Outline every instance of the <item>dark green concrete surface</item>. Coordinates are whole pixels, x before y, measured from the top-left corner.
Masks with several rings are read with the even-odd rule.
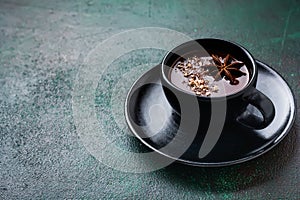
[[[174,164],[154,172],[138,174],[121,172],[106,166],[92,156],[80,141],[74,119],[72,105],[72,94],[77,73],[89,52],[100,42],[125,30],[144,27],[164,27],[181,32],[193,38],[216,37],[237,41],[251,51],[254,57],[269,64],[285,78],[294,92],[296,101],[300,104],[300,4],[299,0],[273,1],[244,1],[240,0],[212,1],[181,1],[177,0],[159,1],[154,0],[142,1],[77,1],[57,0],[53,1],[27,0],[0,0],[0,199],[180,199],[300,199],[300,144],[299,140],[300,124],[298,120],[286,138],[275,148],[263,156],[248,162],[230,167],[218,168],[197,168]],[[129,71],[130,67],[149,62],[158,64],[165,51],[135,51],[121,57],[99,82],[95,102],[99,120],[103,114],[110,115],[112,87],[112,77],[119,64],[124,66],[122,73]],[[111,121],[99,121],[107,131],[106,136],[114,138],[115,144],[122,148],[132,150],[140,143],[123,135],[119,140],[116,136],[121,133],[115,127],[114,122],[125,121],[121,112],[117,117],[110,116]],[[119,98],[119,105],[124,105],[125,96],[122,92]],[[126,81],[126,88],[132,84],[137,76]],[[147,66],[139,70],[140,74],[151,67]],[[296,112],[300,114],[299,105]]]

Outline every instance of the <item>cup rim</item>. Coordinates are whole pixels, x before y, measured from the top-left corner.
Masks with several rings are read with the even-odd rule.
[[[218,38],[200,38],[198,39],[190,40],[175,47],[166,54],[163,59],[161,65],[161,69],[162,79],[170,86],[174,89],[180,92],[193,97],[196,97],[202,100],[224,100],[224,98],[228,99],[235,98],[235,97],[240,95],[253,86],[253,84],[255,81],[257,77],[257,66],[254,58],[248,50],[244,47],[239,44],[236,43],[231,41]],[[186,45],[193,42],[201,41],[202,40],[211,40],[229,43],[234,46],[241,49],[249,59],[251,61],[253,69],[253,72],[251,77],[249,77],[249,81],[248,81],[247,85],[240,90],[231,94],[222,96],[218,96],[214,97],[210,96],[199,96],[195,94],[191,93],[180,88],[175,85],[169,80],[168,75],[165,74],[165,67],[171,68],[170,67],[170,66],[165,65],[167,57],[177,48],[181,46]]]

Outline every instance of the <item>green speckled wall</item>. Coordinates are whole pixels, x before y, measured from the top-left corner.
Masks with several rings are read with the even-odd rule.
[[[29,0],[0,0],[0,156],[0,199],[7,199],[300,199],[300,173],[299,169],[300,157],[300,146],[299,139],[300,123],[298,119],[286,138],[276,147],[262,156],[251,161],[229,167],[215,168],[200,168],[174,164],[153,172],[137,174],[121,172],[111,168],[94,158],[80,141],[74,119],[72,96],[74,89],[74,81],[87,56],[100,42],[118,33],[131,29],[146,27],[160,27],[178,31],[192,38],[214,37],[227,39],[242,44],[258,59],[269,64],[286,79],[294,93],[299,116],[300,81],[300,4],[299,0],[273,1],[244,1],[240,0],[186,1],[173,0],[163,1],[150,0],[144,1],[101,1],[57,0],[51,1]],[[126,95],[126,91],[139,75],[152,67],[148,65],[141,67],[126,82],[120,92],[115,91],[113,77],[120,76],[130,71],[132,67],[148,63],[159,63],[166,51],[149,49],[129,52],[111,64],[109,70],[104,72],[95,93],[95,107],[98,119],[105,114],[111,120],[99,122],[107,137],[113,141],[120,148],[134,151],[137,146],[142,146],[138,141],[122,134],[128,132],[122,111]],[[122,130],[117,129],[112,121],[122,125]]]

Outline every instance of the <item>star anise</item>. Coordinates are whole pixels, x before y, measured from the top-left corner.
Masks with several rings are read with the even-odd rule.
[[[229,54],[223,59],[221,58],[223,57],[217,57],[219,56],[213,54],[211,55],[215,64],[218,69],[219,70],[215,70],[212,72],[218,71],[215,77],[216,81],[217,80],[223,77],[228,80],[229,80],[231,84],[235,85],[239,83],[239,81],[235,78],[237,78],[243,75],[247,75],[239,69],[244,65],[244,63],[235,59]]]

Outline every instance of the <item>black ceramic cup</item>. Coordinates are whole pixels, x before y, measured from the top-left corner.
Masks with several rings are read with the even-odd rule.
[[[183,112],[189,113],[184,116],[189,116],[189,120],[199,119],[199,131],[207,131],[208,128],[212,126],[229,126],[235,124],[241,125],[248,128],[261,129],[267,127],[273,120],[275,113],[274,105],[273,104],[268,97],[256,89],[258,71],[256,63],[252,55],[243,47],[235,43],[219,39],[209,38],[205,39],[198,39],[187,42],[175,48],[166,54],[162,62],[161,69],[161,81],[163,86],[163,90],[166,97],[171,106],[180,114]],[[249,75],[249,81],[243,88],[231,94],[217,97],[203,96],[198,96],[195,94],[179,88],[170,79],[170,73],[176,63],[181,59],[185,59],[194,55],[203,56],[208,56],[217,52],[225,54],[230,54],[235,58],[243,62],[247,68]],[[249,105],[249,104],[253,106],[259,110],[261,117],[245,108]],[[210,116],[217,116],[213,118]]]

